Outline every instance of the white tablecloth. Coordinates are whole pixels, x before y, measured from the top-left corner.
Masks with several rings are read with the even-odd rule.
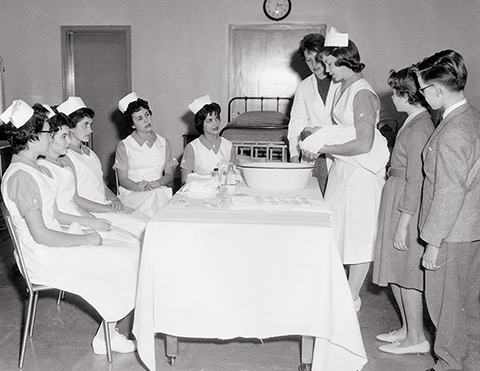
[[[367,360],[349,288],[335,244],[329,216],[324,206],[316,180],[312,178],[305,189],[288,194],[276,194],[277,201],[283,197],[305,197],[312,206],[309,210],[293,207],[289,210],[271,208],[267,211],[259,210],[235,210],[224,207],[192,205],[175,202],[175,195],[171,205],[161,210],[148,224],[143,245],[133,332],[137,340],[139,356],[150,370],[155,370],[155,354],[154,333],[159,332],[179,337],[232,339],[238,337],[261,339],[287,335],[306,335],[316,337],[312,370],[360,370]],[[265,193],[237,186],[236,194],[245,196]]]

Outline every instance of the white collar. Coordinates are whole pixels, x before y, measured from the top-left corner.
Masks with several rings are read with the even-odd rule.
[[[451,106],[445,110],[442,116],[444,120],[447,116],[449,114],[454,110],[459,107],[467,103],[467,101],[465,97],[464,99]]]

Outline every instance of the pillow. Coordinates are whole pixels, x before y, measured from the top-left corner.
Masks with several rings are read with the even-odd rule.
[[[248,112],[244,112],[230,122],[228,125],[251,126],[287,126],[289,122],[289,118],[284,114],[280,112],[274,111],[252,111]]]

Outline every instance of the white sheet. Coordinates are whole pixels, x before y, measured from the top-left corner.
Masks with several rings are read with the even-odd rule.
[[[306,335],[318,337],[314,354],[314,370],[360,370],[366,362],[366,356],[349,288],[335,244],[328,213],[320,211],[315,213],[296,210],[267,212],[256,210],[234,210],[226,208],[193,206],[181,207],[177,205],[163,208],[148,224],[143,247],[133,331],[137,339],[139,355],[150,370],[155,370],[154,332],[160,332],[180,337],[231,339],[237,337],[267,338],[286,335]],[[312,178],[304,192],[309,201],[322,201],[316,179]],[[241,188],[236,192],[249,191]]]

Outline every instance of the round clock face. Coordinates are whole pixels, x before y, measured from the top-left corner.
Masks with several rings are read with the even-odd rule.
[[[264,0],[263,7],[264,12],[267,17],[272,20],[279,21],[285,19],[289,14],[291,10],[291,0]]]

